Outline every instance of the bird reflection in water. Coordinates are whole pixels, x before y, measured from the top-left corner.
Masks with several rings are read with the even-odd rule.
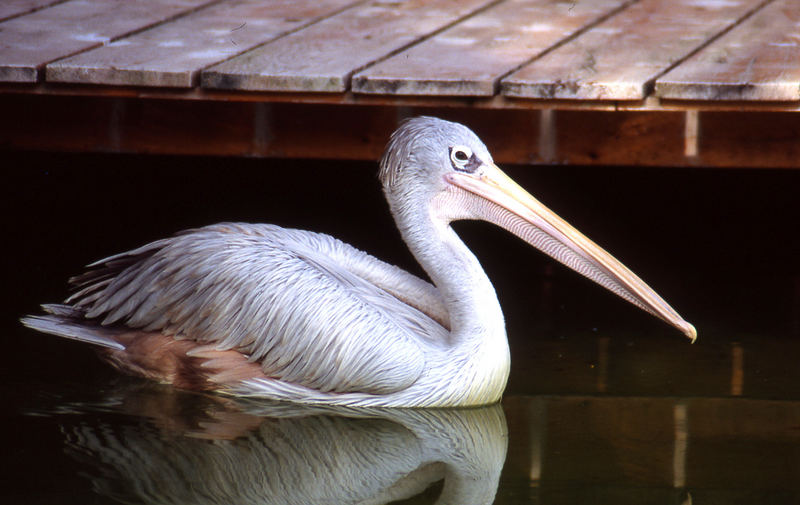
[[[443,480],[437,504],[490,504],[494,499],[507,451],[507,426],[501,406],[467,409],[410,410],[316,407],[187,394],[161,386],[136,382],[133,389],[117,389],[104,399],[102,409],[84,405],[78,408],[80,420],[62,424],[70,455],[87,465],[96,492],[126,503],[223,503],[340,504],[361,503],[382,504],[417,496]],[[125,416],[122,423],[98,413],[110,409]],[[64,411],[76,412],[72,405]]]

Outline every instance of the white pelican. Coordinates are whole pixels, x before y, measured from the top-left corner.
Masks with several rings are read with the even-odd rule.
[[[326,235],[262,224],[219,224],[188,231],[94,263],[70,283],[78,290],[62,305],[43,305],[49,315],[25,317],[22,323],[37,330],[102,346],[105,358],[121,370],[167,382],[181,388],[215,390],[231,394],[308,403],[362,406],[446,407],[490,404],[500,400],[509,374],[510,359],[503,315],[492,285],[477,260],[449,225],[454,220],[479,219],[492,222],[695,339],[697,331],[637,276],[514,183],[494,163],[485,145],[467,127],[428,116],[407,120],[391,137],[380,163],[380,178],[387,201],[403,238],[434,284],[427,282]]]

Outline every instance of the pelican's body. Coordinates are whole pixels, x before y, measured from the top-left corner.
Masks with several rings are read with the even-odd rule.
[[[694,337],[695,331],[640,279],[510,181],[494,165],[486,147],[467,127],[432,118],[416,118],[405,123],[392,137],[381,163],[380,176],[391,212],[407,245],[433,281],[433,285],[326,235],[268,225],[221,224],[182,233],[91,265],[88,272],[72,281],[80,289],[63,305],[44,306],[51,315],[23,319],[24,323],[39,330],[104,346],[107,359],[123,370],[184,386],[296,402],[370,406],[438,407],[489,404],[501,399],[511,362],[502,312],[492,285],[477,260],[449,225],[456,219],[482,219],[499,224],[550,255]]]

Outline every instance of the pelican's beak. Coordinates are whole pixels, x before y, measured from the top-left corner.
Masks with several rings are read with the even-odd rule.
[[[605,287],[625,299],[679,329],[694,342],[697,336],[694,326],[687,322],[633,272],[537,200],[493,164],[485,163],[474,173],[449,172],[446,177],[450,183],[479,197],[489,205],[478,205],[475,210],[480,217],[511,232],[553,258]]]

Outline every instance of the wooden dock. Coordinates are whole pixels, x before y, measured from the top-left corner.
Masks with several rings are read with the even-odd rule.
[[[397,122],[410,115],[431,114],[466,122],[482,136],[500,163],[800,168],[800,3],[796,0],[359,0],[5,0],[0,8],[0,149],[21,149],[250,156],[376,159]]]

